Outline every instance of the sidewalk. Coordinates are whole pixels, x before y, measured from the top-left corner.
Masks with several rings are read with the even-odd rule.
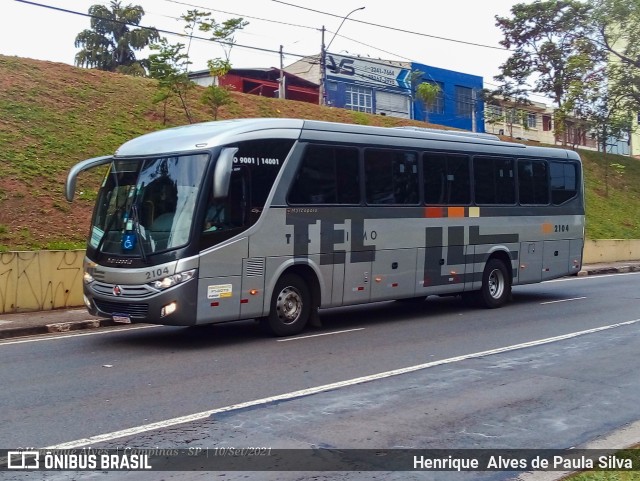
[[[74,308],[32,312],[0,314],[0,340],[51,333],[60,333],[78,330],[91,329],[120,325],[109,318],[101,318],[92,316],[83,308]],[[623,262],[584,265],[578,276],[587,276],[640,271],[640,261]]]

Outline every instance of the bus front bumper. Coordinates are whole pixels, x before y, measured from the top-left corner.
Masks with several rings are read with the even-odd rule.
[[[84,285],[84,302],[91,315],[109,317],[119,322],[130,323],[146,323],[163,325],[186,326],[196,325],[196,307],[197,279],[192,279],[183,283],[159,292],[150,292],[146,286],[132,285],[118,285],[94,282]]]

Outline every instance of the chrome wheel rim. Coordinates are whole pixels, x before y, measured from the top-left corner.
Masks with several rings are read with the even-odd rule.
[[[300,291],[294,287],[288,286],[283,289],[278,296],[276,303],[276,311],[279,319],[285,324],[291,324],[297,321],[302,311],[303,301]]]
[[[500,269],[493,269],[489,275],[488,280],[488,288],[490,296],[494,299],[499,299],[503,295],[505,282],[504,281],[504,275]]]

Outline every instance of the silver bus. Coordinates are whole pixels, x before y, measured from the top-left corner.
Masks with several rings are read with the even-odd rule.
[[[295,119],[240,119],[203,123],[157,131],[126,142],[113,155],[89,159],[72,166],[66,182],[66,199],[73,200],[78,173],[102,165],[108,165],[93,212],[84,265],[84,300],[90,313],[121,321],[187,326],[254,318],[262,321],[275,335],[292,335],[318,319],[318,309],[388,300],[423,299],[428,296],[462,294],[489,308],[500,307],[511,298],[511,287],[574,274],[581,269],[584,232],[584,197],[581,159],[574,151],[503,142],[491,135],[412,128],[385,128]]]

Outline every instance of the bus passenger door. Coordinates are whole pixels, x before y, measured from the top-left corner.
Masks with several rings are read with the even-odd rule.
[[[532,283],[541,281],[542,274],[543,254],[543,244],[541,240],[536,242],[521,242],[520,247],[519,272],[518,280],[520,284]]]

